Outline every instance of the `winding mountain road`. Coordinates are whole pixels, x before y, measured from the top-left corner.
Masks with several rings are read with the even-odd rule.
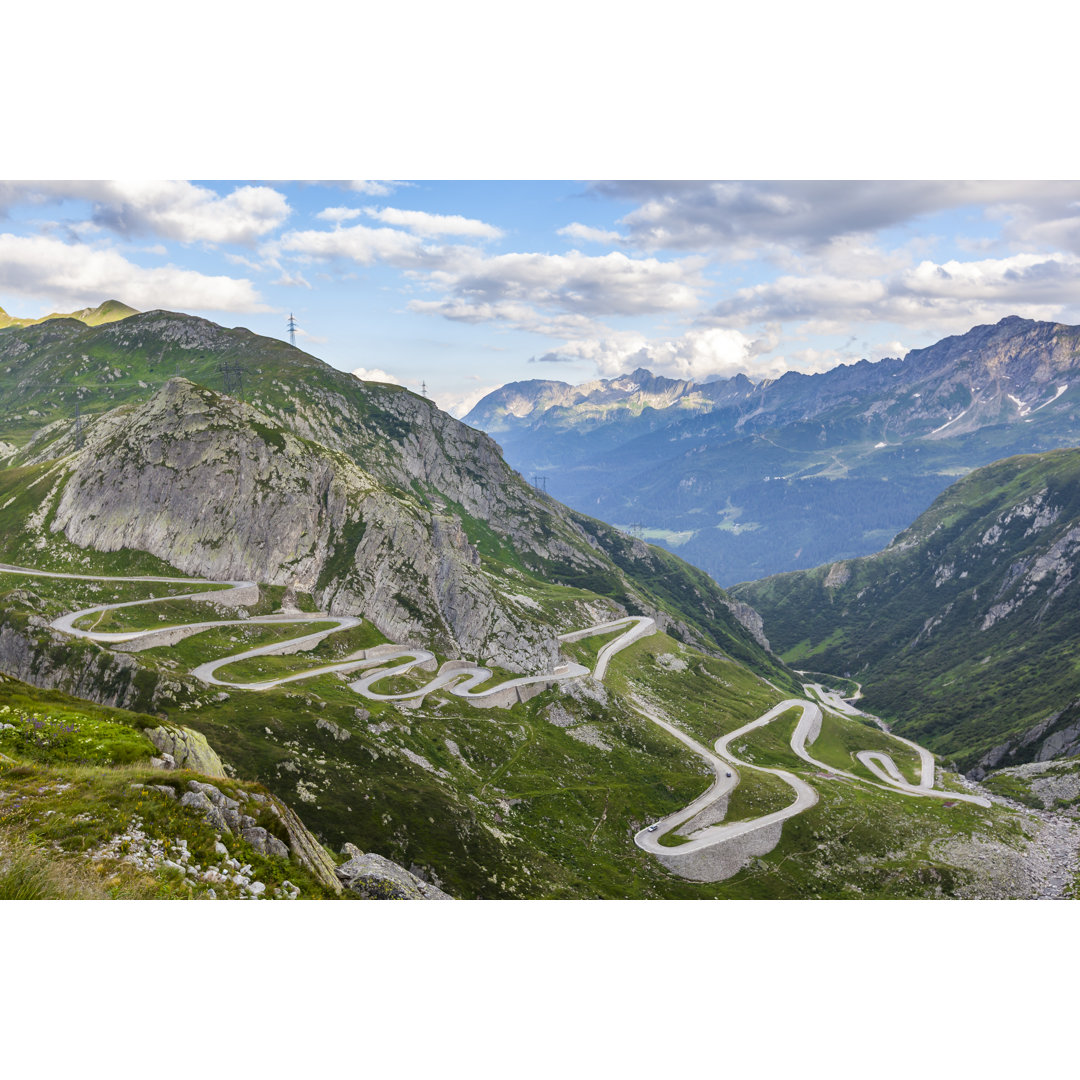
[[[256,587],[256,582],[146,576],[113,577],[39,570],[0,563],[0,573],[101,582],[215,585],[220,589],[93,606],[60,616],[49,624],[53,630],[105,645],[136,643],[152,648],[156,638],[163,644],[206,629],[237,625],[335,623],[332,627],[255,648],[199,665],[190,673],[206,685],[258,691],[327,674],[365,670],[362,676],[348,684],[359,696],[378,701],[417,701],[439,689],[479,707],[514,704],[523,688],[556,683],[588,676],[603,680],[612,657],[641,638],[658,632],[653,618],[633,615],[557,636],[560,642],[569,643],[626,627],[626,631],[600,649],[594,669],[568,662],[545,674],[510,678],[490,687],[483,687],[494,675],[489,669],[468,661],[447,660],[423,686],[396,693],[380,693],[374,687],[381,681],[408,674],[415,669],[433,670],[437,659],[431,651],[388,644],[360,650],[336,662],[262,681],[240,682],[217,678],[216,672],[229,665],[256,657],[310,649],[329,636],[363,623],[358,617],[294,612],[111,632],[80,628],[74,624],[89,616],[164,600],[206,600],[238,606]],[[820,734],[823,709],[847,717],[867,715],[817,683],[803,685],[808,698],[782,700],[758,718],[717,739],[711,751],[657,713],[650,704],[631,697],[633,708],[705,760],[716,776],[708,790],[684,808],[637,832],[633,841],[677,870],[679,860],[777,826],[818,803],[818,793],[808,782],[784,769],[756,765],[741,759],[729,748],[738,738],[775,720],[792,708],[802,711],[789,743],[794,754],[819,772],[910,796],[966,801],[988,808],[988,800],[967,793],[935,790],[935,762],[928,750],[890,733],[920,755],[920,782],[912,785],[884,751],[860,751],[854,756],[881,784],[819,761],[806,749]],[[740,768],[774,774],[792,789],[793,799],[785,808],[752,819],[703,825],[674,847],[660,844],[660,838],[686,824],[729,794],[740,782]]]

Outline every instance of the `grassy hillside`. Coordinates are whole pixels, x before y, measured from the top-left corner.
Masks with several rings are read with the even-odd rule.
[[[24,327],[36,325],[50,320],[63,319],[73,319],[92,327],[120,320],[138,313],[135,309],[117,300],[109,300],[93,308],[85,308],[74,312],[61,314],[55,313],[36,319],[12,317],[0,307],[0,330],[16,327]]]
[[[403,388],[364,383],[283,342],[176,313],[153,311],[94,328],[63,319],[0,334],[0,440],[21,448],[0,481],[12,494],[0,500],[10,524],[7,558],[45,566],[54,549],[74,566],[80,556],[65,547],[65,532],[52,532],[52,510],[42,523],[49,550],[19,527],[58,482],[48,463],[73,453],[76,403],[90,443],[109,409],[130,409],[132,418],[145,414],[176,373],[219,395],[212,421],[230,438],[238,420],[233,387],[232,408],[220,402],[224,366],[243,369],[243,396],[249,406],[244,437],[259,438],[272,458],[286,445],[285,431],[303,441],[288,456],[313,455],[336,471],[335,454],[351,462],[415,517],[456,518],[487,572],[597,593],[632,611],[654,612],[670,620],[675,630],[701,646],[732,654],[779,683],[795,689],[791,675],[759,646],[732,613],[725,595],[709,577],[668,553],[567,508],[533,488],[505,464],[494,443]],[[353,516],[353,527],[342,532],[320,588],[332,590],[356,560],[365,525]],[[103,465],[116,458],[131,428],[114,424],[115,437],[95,449]],[[87,554],[90,564],[119,570],[123,559]],[[150,564],[132,550],[129,567],[149,568]],[[169,429],[161,433],[166,445],[180,434]],[[170,559],[164,548],[155,552],[159,560]]]
[[[420,870],[456,896],[473,897],[767,898],[954,895],[980,885],[956,854],[976,839],[1022,853],[1028,826],[1014,813],[916,799],[822,776],[793,756],[779,727],[753,733],[739,751],[754,761],[802,772],[822,793],[818,806],[785,824],[780,845],[725,882],[713,884],[683,881],[633,845],[633,834],[649,822],[683,807],[712,782],[700,760],[638,713],[631,702],[643,699],[706,745],[772,706],[782,696],[732,660],[712,658],[663,635],[644,639],[614,658],[608,686],[549,691],[510,709],[479,710],[450,695],[434,694],[420,709],[361,700],[334,675],[271,691],[213,693],[183,677],[205,635],[211,656],[225,647],[219,630],[184,641],[185,654],[161,648],[137,655],[148,671],[167,671],[177,695],[165,714],[205,734],[239,780],[213,781],[231,793],[269,791],[294,806],[331,851],[348,841]],[[36,879],[38,894],[175,898],[206,887],[163,865],[149,871],[119,861],[124,852],[185,841],[200,866],[213,858],[214,833],[153,786],[164,782],[181,791],[190,774],[148,769],[149,745],[140,729],[161,719],[102,707],[7,680],[0,681],[0,721],[15,721],[0,735],[0,893],[6,867],[14,890]],[[784,806],[791,798],[774,777],[747,770],[728,807],[727,821],[749,818]],[[875,746],[861,721],[830,716],[820,741],[822,756],[840,768],[856,768],[853,750]],[[293,864],[275,867],[238,848],[238,856],[273,886],[285,876],[307,896],[323,895]],[[270,673],[295,669],[299,656],[265,657]],[[87,857],[107,849],[118,857],[95,861]],[[898,744],[877,732],[902,763]]]
[[[911,527],[877,555],[739,585],[731,591],[760,610],[771,645],[794,667],[833,672],[862,682],[866,707],[897,723],[897,729],[969,768],[989,751],[1051,720],[1017,760],[1029,760],[1054,733],[1075,723],[1080,692],[1080,581],[1074,571],[1080,546],[1080,449],[1011,458],[977,471],[950,487]]]
[[[218,838],[223,835],[192,809],[179,805],[189,781],[214,783],[226,796],[246,800],[245,809],[259,805],[251,798],[265,799],[265,788],[241,780],[212,778],[185,769],[163,772],[150,764],[157,751],[143,730],[161,725],[160,718],[104,707],[0,676],[0,899],[194,899],[207,896],[240,897],[246,892],[231,875],[246,866],[246,880],[260,882],[267,896],[299,890],[306,899],[332,896],[296,861],[263,855],[239,836],[228,834],[226,856]],[[259,825],[287,840],[275,815],[263,809],[257,818]],[[236,868],[224,864],[226,857],[236,861]]]

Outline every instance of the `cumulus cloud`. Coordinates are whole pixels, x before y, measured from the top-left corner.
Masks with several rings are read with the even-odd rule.
[[[558,235],[564,236],[572,240],[603,244],[626,243],[627,238],[615,231],[606,230],[574,222],[557,230]]]
[[[928,260],[881,278],[843,277],[832,275],[785,276],[740,290],[714,306],[702,322],[722,326],[742,326],[759,321],[798,322],[806,332],[831,333],[854,323],[885,322],[944,332],[960,332],[979,322],[993,322],[1012,313],[1035,319],[1053,319],[1075,306],[1080,295],[1080,256],[1064,253],[1038,254],[1026,253],[995,259],[937,262]]]
[[[262,252],[273,259],[287,254],[305,259],[350,260],[365,265],[380,262],[415,272],[420,283],[444,294],[440,300],[412,301],[410,309],[468,322],[501,321],[533,325],[540,320],[539,310],[556,316],[629,315],[688,310],[696,306],[705,283],[701,276],[702,260],[694,258],[675,259],[633,258],[618,252],[594,257],[575,251],[557,255],[527,251],[490,255],[473,246],[425,244],[425,236],[395,228],[354,225],[325,230],[294,230],[263,246]],[[450,227],[445,223],[470,220],[395,210],[396,220],[431,233]]]
[[[362,381],[368,381],[384,383],[401,386],[405,385],[401,380],[381,369],[369,369],[361,367],[352,370],[351,374]]]
[[[362,216],[364,212],[362,208],[338,207],[327,207],[315,215],[318,219],[339,223]]]
[[[517,252],[485,257],[473,251],[463,251],[444,268],[432,271],[431,282],[470,306],[496,305],[504,301],[531,304],[586,315],[628,315],[693,309],[705,284],[700,277],[701,261],[689,259],[664,261],[653,258],[634,259],[616,251],[602,256],[588,256],[574,250],[564,255]]]
[[[501,230],[480,220],[466,218],[460,215],[443,215],[414,210],[405,210],[387,207],[379,209],[366,207],[363,212],[387,225],[402,227],[417,235],[428,238],[444,235],[453,235],[484,239],[494,239],[503,235]]]
[[[701,382],[717,377],[730,377],[742,371],[756,378],[782,373],[787,367],[782,359],[764,361],[758,358],[776,345],[776,339],[770,332],[755,340],[737,330],[724,328],[697,328],[675,338],[650,339],[638,333],[611,331],[567,342],[559,348],[533,360],[546,363],[586,361],[594,365],[600,376],[614,376],[642,368],[672,377]]]
[[[230,243],[249,244],[280,226],[291,211],[283,194],[270,187],[249,185],[237,188],[226,196],[184,180],[168,181],[75,181],[17,182],[0,185],[0,207],[22,202],[42,204],[84,199],[92,204],[91,218],[94,223],[124,236],[146,234],[187,242]]]
[[[1050,225],[1069,206],[1065,219],[1072,221],[1080,195],[1080,182],[976,181],[815,181],[693,182],[636,181],[596,184],[594,190],[617,198],[638,200],[639,205],[621,220],[635,246],[655,250],[719,250],[745,256],[765,251],[772,245],[813,248],[850,234],[871,233],[933,213],[963,206],[983,207],[989,215],[1012,218],[1017,238],[1029,236],[1038,223],[1046,223],[1048,238],[1061,232]],[[1069,234],[1080,240],[1069,225]]]
[[[415,300],[409,302],[408,309],[422,314],[437,315],[454,321],[476,324],[487,322],[501,322],[515,329],[557,337],[575,337],[595,333],[595,321],[585,315],[539,311],[530,305],[513,301],[474,303],[461,299],[431,301]]]
[[[329,230],[296,230],[285,233],[280,239],[266,245],[265,251],[272,256],[288,253],[307,258],[334,259],[348,259],[366,266],[378,261],[401,267],[416,267],[435,260],[438,251],[427,248],[419,237],[392,228],[370,228],[361,224]]]
[[[433,396],[436,403],[442,410],[459,419],[467,415],[470,410],[484,397],[498,388],[500,384],[493,384],[484,387],[443,391],[438,392]]]
[[[211,276],[173,266],[146,268],[136,265],[114,250],[94,248],[82,243],[68,244],[51,237],[23,237],[0,233],[0,286],[11,292],[30,297],[46,297],[59,308],[89,306],[113,297],[142,310],[158,308],[208,310],[252,313],[271,311],[249,280],[221,276]]]

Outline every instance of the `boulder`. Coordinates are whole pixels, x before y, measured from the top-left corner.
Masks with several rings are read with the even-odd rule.
[[[452,898],[433,885],[429,884],[390,860],[372,853],[354,856],[336,870],[337,875],[349,890],[366,899],[407,900],[448,900]]]
[[[185,728],[168,728],[161,726],[156,728],[146,729],[145,733],[164,758],[168,754],[174,759],[175,767],[189,770],[213,777],[226,778],[224,766],[220,758],[201,733]]]
[[[213,805],[209,799],[203,792],[197,791],[188,791],[180,798],[179,803],[181,806],[191,808],[203,813],[205,813],[213,809]]]

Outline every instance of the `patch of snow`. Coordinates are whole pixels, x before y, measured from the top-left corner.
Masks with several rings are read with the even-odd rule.
[[[1037,411],[1056,400],[1069,389],[1068,383],[1057,387],[1055,395],[1041,405],[1031,411]]]
[[[952,418],[944,424],[930,433],[932,435],[942,431],[963,417],[969,409],[965,409],[955,417]]]

